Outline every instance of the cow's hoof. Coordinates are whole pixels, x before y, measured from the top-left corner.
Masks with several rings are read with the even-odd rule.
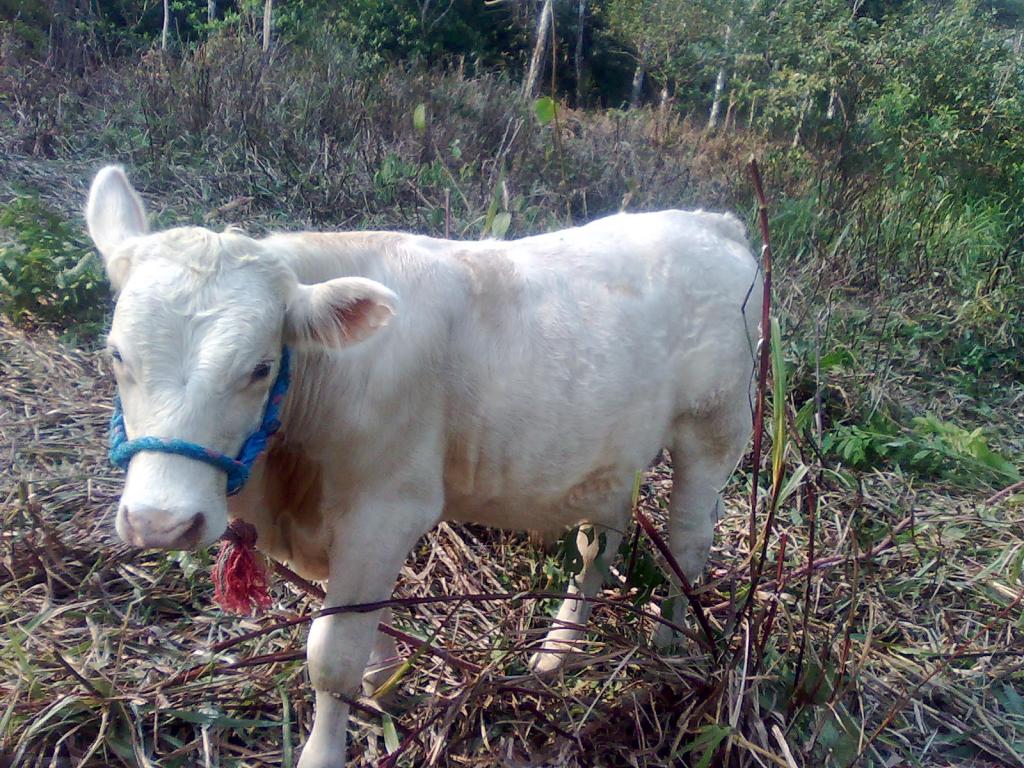
[[[543,676],[553,674],[560,670],[563,666],[565,661],[567,650],[554,652],[546,651],[539,651],[533,654],[529,662],[529,670],[535,674]]]
[[[652,643],[655,649],[661,654],[665,656],[671,656],[678,655],[682,651],[684,636],[678,631],[664,624],[659,623],[653,632]]]
[[[346,764],[344,748],[339,749],[326,748],[321,745],[312,743],[308,741],[302,749],[298,763],[298,768],[344,768]]]

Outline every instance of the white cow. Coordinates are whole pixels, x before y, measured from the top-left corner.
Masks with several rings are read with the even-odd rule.
[[[278,234],[256,241],[239,232],[187,227],[149,234],[143,205],[119,167],[106,167],[94,178],[88,202],[87,223],[118,298],[108,342],[129,436],[179,437],[233,456],[258,423],[285,344],[292,349],[293,378],[278,434],[239,495],[225,499],[225,475],[212,466],[180,456],[142,451],[131,459],[117,515],[117,532],[131,545],[170,549],[206,547],[221,537],[230,516],[255,524],[260,548],[312,579],[328,579],[327,607],[389,599],[400,568],[419,538],[441,519],[551,533],[586,521],[606,537],[578,536],[585,565],[568,590],[592,596],[601,584],[596,559],[615,553],[629,517],[632,478],[668,447],[675,467],[670,508],[670,547],[689,578],[697,578],[707,558],[723,486],[740,457],[752,429],[749,398],[760,311],[760,277],[741,224],[731,215],[676,211],[613,215],[585,226],[509,242],[457,242],[401,233]],[[316,697],[316,718],[300,760],[301,768],[344,765],[348,705],[334,694],[354,694],[371,656],[386,657],[393,651],[375,635],[380,613],[323,616],[312,624],[306,655]],[[578,638],[588,610],[584,601],[567,599],[531,666],[540,672],[553,670]]]

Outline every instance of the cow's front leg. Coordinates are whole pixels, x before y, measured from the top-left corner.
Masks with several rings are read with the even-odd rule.
[[[362,678],[362,687],[364,695],[370,697],[391,678],[401,665],[403,660],[398,651],[395,639],[378,628],[372,650]],[[391,609],[385,609],[382,614],[379,626],[391,626]]]
[[[389,599],[400,567],[417,540],[438,519],[439,513],[426,514],[421,503],[376,504],[370,509],[350,512],[338,521],[332,537],[329,581],[324,607],[370,603]],[[357,695],[382,614],[380,610],[363,613],[340,613],[318,618],[312,623],[307,644],[307,662],[316,700],[314,724],[299,761],[299,768],[341,768],[345,763],[349,705],[339,696],[352,697]]]

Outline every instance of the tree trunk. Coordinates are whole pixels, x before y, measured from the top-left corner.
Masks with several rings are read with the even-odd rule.
[[[713,132],[717,129],[721,111],[721,107],[727,79],[727,69],[725,63],[719,69],[716,78],[714,90],[713,101],[710,112],[707,128],[707,132]],[[731,32],[731,26],[727,25],[725,30],[724,51],[726,57],[726,61],[728,61]]]
[[[582,73],[584,24],[587,0],[579,0],[578,4],[577,27],[577,34],[574,61],[575,67],[575,75],[576,105],[578,109],[582,103]]]
[[[723,93],[725,88],[726,72],[724,66],[718,70],[714,90],[713,101],[710,112],[707,127],[707,132],[712,133],[717,129],[721,107]]]
[[[645,74],[645,69],[643,51],[637,60],[636,67],[634,71],[631,88],[630,97],[630,107],[635,108],[639,105]]]
[[[543,69],[542,62],[546,49],[552,13],[552,0],[545,0],[537,26],[536,40],[527,76],[523,89],[523,95],[531,98],[534,94]]]
[[[801,139],[801,134],[805,120],[811,104],[811,95],[809,90],[806,90],[799,114],[797,123],[791,144],[791,148],[795,149],[799,146]]]
[[[659,106],[658,111],[658,119],[656,122],[656,135],[659,141],[667,141],[669,137],[669,123],[668,118],[669,96],[669,89],[667,81],[661,89]]]
[[[215,21],[216,17],[216,0],[207,0],[208,22],[211,23]]]
[[[167,50],[170,20],[170,13],[169,0],[163,0],[163,22],[161,40],[161,50],[165,51]]]
[[[265,53],[270,49],[272,26],[273,0],[265,0],[263,20],[263,40],[262,49]]]

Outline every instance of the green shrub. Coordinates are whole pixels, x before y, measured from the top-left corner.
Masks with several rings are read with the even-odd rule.
[[[1016,466],[991,448],[984,428],[967,429],[929,413],[912,419],[909,427],[903,427],[889,419],[877,415],[864,425],[850,424],[840,425],[824,436],[823,448],[848,466],[861,469],[891,465],[924,477],[941,477],[951,481],[974,486],[984,484],[1005,485],[1019,480],[1021,475]]]
[[[62,217],[34,197],[19,197],[0,208],[0,312],[15,323],[54,325],[84,336],[94,335],[102,325],[108,306],[108,289],[97,256],[76,231],[66,224]]]
[[[8,36],[26,49],[37,54],[45,52],[47,41],[47,29],[53,21],[52,15],[43,3],[37,3],[26,0],[0,0],[0,40]]]

